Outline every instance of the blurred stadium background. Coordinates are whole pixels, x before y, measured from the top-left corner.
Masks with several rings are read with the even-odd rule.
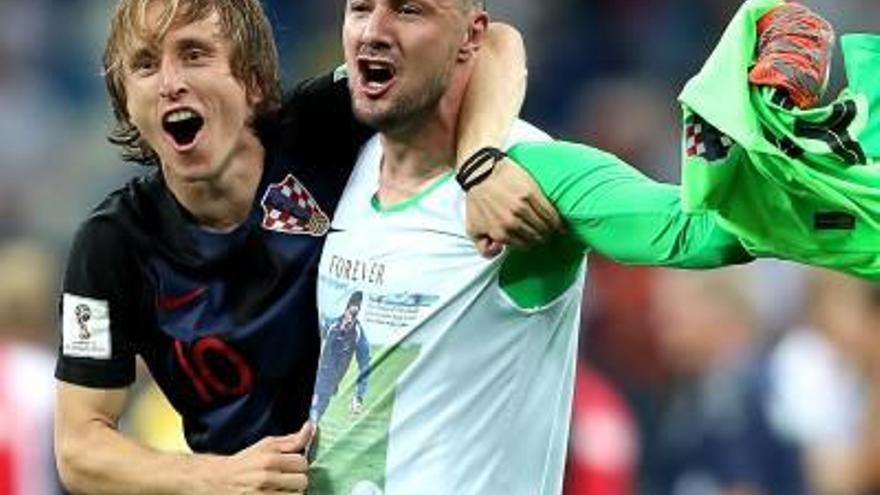
[[[620,267],[597,257],[592,262],[582,335],[582,367],[576,393],[568,490],[571,494],[776,495],[812,493],[838,495],[869,493],[880,450],[876,393],[880,390],[880,292],[867,284],[778,262],[760,262],[745,268],[702,274]],[[50,453],[55,311],[59,274],[72,232],[92,205],[140,169],[122,163],[104,137],[111,119],[100,73],[100,56],[113,0],[0,0],[0,495],[56,494]],[[526,37],[530,59],[530,90],[523,116],[561,138],[582,141],[613,152],[657,179],[677,182],[679,137],[677,90],[698,69],[740,2],[734,0],[489,0],[494,17],[516,24]],[[342,0],[264,0],[274,22],[287,84],[338,66]],[[125,427],[160,448],[182,448],[176,419],[164,413],[161,397],[144,377]],[[880,29],[880,0],[808,0],[808,4],[834,23],[839,33]],[[838,52],[830,91],[842,86]]]

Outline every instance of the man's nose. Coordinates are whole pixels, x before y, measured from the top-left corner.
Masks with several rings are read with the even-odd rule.
[[[160,70],[160,97],[174,100],[185,94],[187,88],[185,74],[181,67],[176,62],[169,60],[162,60]]]
[[[362,40],[363,44],[374,48],[379,47],[387,48],[390,44],[389,38],[393,20],[393,13],[384,8],[377,6],[370,14],[364,26],[362,34]]]

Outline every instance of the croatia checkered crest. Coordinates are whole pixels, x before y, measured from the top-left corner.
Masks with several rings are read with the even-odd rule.
[[[329,228],[329,218],[321,209],[314,198],[301,182],[289,173],[282,182],[268,186],[261,203],[264,212],[262,227],[267,230],[288,234],[304,234],[318,237],[325,235]]]
[[[726,159],[730,149],[734,143],[732,139],[695,114],[690,114],[685,122],[684,136],[685,142],[685,150],[688,157],[699,156],[709,162]]]

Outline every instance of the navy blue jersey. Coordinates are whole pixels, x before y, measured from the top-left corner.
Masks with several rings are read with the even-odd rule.
[[[307,418],[320,345],[316,303],[316,272],[323,240],[357,152],[371,132],[353,123],[346,81],[327,76],[301,85],[291,94],[279,116],[260,126],[260,135],[267,151],[263,176],[247,220],[231,233],[217,234],[201,229],[167,189],[159,170],[137,179],[108,196],[79,228],[68,263],[61,306],[63,336],[56,373],[59,380],[88,387],[109,389],[130,386],[135,377],[135,356],[141,356],[170,402],[183,417],[187,441],[195,452],[233,453],[267,436],[296,432]]]

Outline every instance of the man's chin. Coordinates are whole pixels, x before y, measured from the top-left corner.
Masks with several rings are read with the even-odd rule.
[[[442,95],[440,91],[432,91],[415,97],[402,93],[396,93],[392,98],[388,96],[379,100],[374,100],[364,97],[355,97],[353,108],[354,114],[357,120],[375,130],[385,134],[390,134],[408,131],[430,116],[436,109]]]
[[[355,117],[358,121],[379,132],[391,132],[401,124],[399,116],[396,112],[388,110],[370,109],[360,108],[356,105],[354,112]]]
[[[190,183],[208,181],[216,175],[216,171],[210,165],[203,157],[196,158],[192,156],[180,157],[179,156],[164,163],[163,170],[166,177],[172,177],[181,182]]]

